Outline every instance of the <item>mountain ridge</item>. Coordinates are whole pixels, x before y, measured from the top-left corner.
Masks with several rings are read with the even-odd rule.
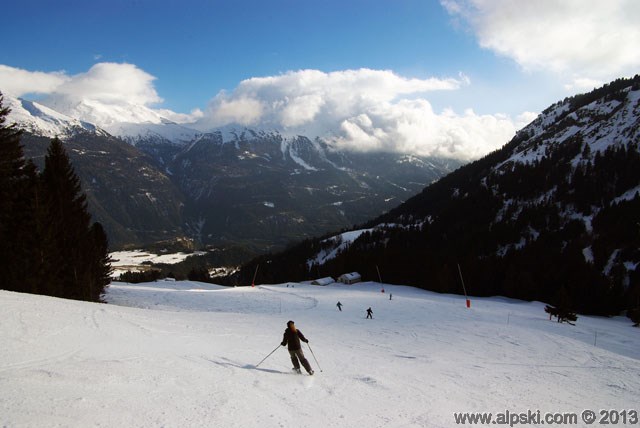
[[[117,137],[102,129],[68,117],[42,106],[38,118],[30,118],[28,109],[10,117],[24,129],[25,154],[37,160],[46,150],[45,138],[60,137],[67,145],[72,159],[89,195],[90,209],[98,221],[104,224],[114,249],[153,244],[153,240],[191,240],[191,247],[242,245],[256,252],[283,248],[291,242],[365,221],[373,215],[386,211],[419,191],[426,185],[459,165],[460,161],[386,153],[337,152],[324,141],[301,136],[287,137],[277,131],[227,127],[211,132],[197,132],[165,119],[162,123],[136,124],[120,124],[122,130],[135,131],[127,137]],[[23,105],[27,101],[13,100],[11,106]],[[135,179],[128,181],[122,178],[128,174]],[[92,147],[83,149],[83,140]],[[130,169],[126,168],[127,162],[135,162]]]
[[[10,119],[20,124],[21,128],[31,133],[52,138],[56,137],[65,138],[69,137],[81,132],[93,132],[99,135],[108,135],[108,132],[93,124],[58,112],[42,104],[8,96],[4,96],[5,106],[11,109]]]
[[[261,282],[279,283],[286,277],[290,280],[304,280],[319,276],[337,276],[348,271],[360,271],[365,278],[378,280],[378,268],[386,282],[409,284],[434,291],[462,293],[458,265],[464,273],[467,292],[476,295],[497,295],[556,303],[568,299],[576,309],[590,313],[607,314],[615,313],[640,299],[640,230],[635,220],[640,216],[640,75],[630,79],[620,79],[590,93],[568,98],[553,105],[502,148],[449,174],[387,213],[361,225],[357,229],[369,229],[323,264],[314,262],[321,251],[329,252],[342,242],[330,242],[330,236],[305,241],[285,253],[262,256],[247,264],[231,282],[246,284],[257,264],[270,266],[261,271]]]

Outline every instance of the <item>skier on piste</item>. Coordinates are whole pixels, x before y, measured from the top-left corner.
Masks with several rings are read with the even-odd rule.
[[[281,341],[281,346],[288,346],[289,353],[294,367],[293,368],[297,373],[301,372],[300,365],[301,363],[310,376],[314,374],[308,361],[305,357],[301,347],[300,340],[306,343],[310,342],[305,337],[300,330],[296,329],[294,321],[287,321],[287,328],[284,333],[282,343]]]

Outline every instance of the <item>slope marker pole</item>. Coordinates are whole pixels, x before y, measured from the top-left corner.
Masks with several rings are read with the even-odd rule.
[[[383,287],[380,273],[378,266],[379,265],[376,265],[376,269],[378,274],[380,285],[381,283],[381,292],[384,293],[384,285]]]
[[[257,274],[259,266],[260,265],[257,265],[255,270],[252,282],[252,287],[255,287],[255,281]]]
[[[457,264],[459,273],[463,288],[464,296],[465,294],[466,304],[467,308],[470,308],[471,304],[471,303],[467,295],[467,294],[463,278],[461,270],[459,263]]]

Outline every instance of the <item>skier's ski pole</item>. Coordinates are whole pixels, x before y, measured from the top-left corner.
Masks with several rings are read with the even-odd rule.
[[[323,371],[320,366],[316,357],[315,356],[311,347],[308,342],[307,344],[314,358],[314,361],[315,359],[317,365],[321,372]]]
[[[259,363],[255,366],[256,368],[261,364],[277,350],[281,345],[279,345],[270,353]]]

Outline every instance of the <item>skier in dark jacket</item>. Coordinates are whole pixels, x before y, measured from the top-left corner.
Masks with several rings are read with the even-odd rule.
[[[294,368],[297,373],[300,373],[300,363],[310,375],[314,375],[314,371],[312,370],[308,361],[305,357],[301,347],[300,340],[308,344],[308,341],[300,330],[296,329],[295,325],[293,321],[287,321],[287,328],[284,333],[281,346],[285,346],[287,345]]]
[[[368,319],[372,319],[372,312],[373,314],[371,307],[369,307],[366,311],[367,315],[366,318]]]

